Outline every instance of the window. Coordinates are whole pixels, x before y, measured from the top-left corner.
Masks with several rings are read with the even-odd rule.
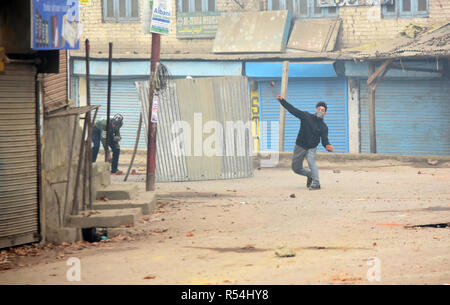
[[[428,0],[393,0],[392,4],[388,4],[383,6],[383,16],[388,17],[428,17]]]
[[[139,22],[139,0],[103,0],[103,22]]]
[[[268,0],[268,10],[290,10],[294,17],[307,18],[329,18],[336,17],[338,14],[337,7],[319,7],[320,0]]]
[[[216,0],[178,0],[178,12],[201,12],[216,11]]]

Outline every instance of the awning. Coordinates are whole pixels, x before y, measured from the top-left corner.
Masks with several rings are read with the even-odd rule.
[[[338,77],[334,67],[334,61],[322,61],[320,62],[289,62],[289,77],[294,77],[298,78],[302,77],[306,78],[323,77]],[[247,62],[245,65],[246,76],[251,77],[274,77],[281,78],[282,74],[283,66],[283,62]]]

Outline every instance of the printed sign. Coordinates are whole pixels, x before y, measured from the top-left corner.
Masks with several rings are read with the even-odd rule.
[[[159,95],[155,93],[153,97],[152,107],[151,122],[153,123],[157,123],[158,119],[158,115]]]
[[[177,19],[177,32],[176,34],[177,38],[214,38],[217,32],[219,19],[221,12],[214,11],[216,12],[178,12],[176,17]]]
[[[32,49],[37,50],[79,49],[79,41],[82,31],[82,26],[79,22],[79,4],[78,0],[32,0],[32,40]]]
[[[170,22],[172,15],[172,4],[171,0],[154,0],[153,3],[152,15],[150,32],[155,33],[168,35],[170,28]]]

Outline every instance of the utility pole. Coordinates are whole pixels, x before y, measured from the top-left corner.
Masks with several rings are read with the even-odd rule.
[[[148,128],[147,151],[147,160],[146,183],[146,191],[154,191],[155,189],[156,156],[156,143],[157,123],[151,121],[152,115],[153,104],[154,84],[156,67],[160,60],[160,34],[156,33],[152,33],[151,54],[151,70],[150,72],[151,76],[150,80],[148,118]]]

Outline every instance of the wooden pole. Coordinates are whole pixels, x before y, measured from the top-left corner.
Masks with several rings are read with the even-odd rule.
[[[376,128],[375,119],[376,121],[375,114],[375,89],[372,85],[368,86],[369,109],[369,119],[370,141],[370,153],[376,154],[375,153],[377,152],[376,145]],[[375,71],[375,63],[371,62],[369,62],[369,76],[368,74],[369,79],[374,75]]]
[[[284,151],[285,129],[285,123],[286,111],[284,107],[280,105],[280,118],[279,123],[280,121],[279,130],[279,151],[282,152]],[[287,100],[288,79],[289,65],[289,61],[284,61],[283,64],[282,78],[281,85],[281,96]]]
[[[146,191],[154,191],[155,189],[156,156],[156,141],[157,123],[151,121],[152,110],[153,106],[153,100],[154,86],[153,88],[156,67],[160,60],[160,34],[152,33],[151,60],[151,80],[149,92],[149,102],[148,127],[147,150],[147,161],[146,184]]]
[[[108,76],[107,97],[107,122],[106,127],[107,125],[106,132],[106,145],[105,158],[105,162],[109,161],[107,160],[109,152],[109,148],[110,128],[109,130],[110,123],[110,119],[111,99],[111,93],[112,73],[112,55],[113,45],[110,41],[109,45],[109,49],[108,70]]]

